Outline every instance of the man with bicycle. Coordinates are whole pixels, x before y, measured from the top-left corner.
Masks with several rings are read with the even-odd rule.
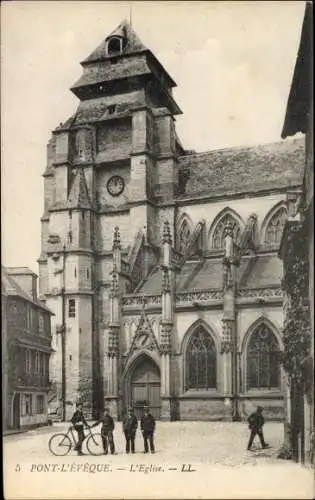
[[[90,427],[92,428],[100,424],[102,424],[101,430],[101,434],[104,452],[106,456],[108,453],[108,444],[110,448],[111,454],[115,454],[115,448],[113,436],[113,432],[115,427],[114,421],[112,417],[109,413],[109,409],[105,407],[104,411],[104,415],[94,424]]]
[[[72,417],[71,422],[77,432],[78,436],[78,441],[76,446],[75,449],[78,453],[78,455],[83,455],[82,450],[82,445],[85,438],[84,429],[84,425],[89,428],[89,426],[84,416],[83,411],[83,406],[81,403],[77,403],[76,408],[76,410]]]

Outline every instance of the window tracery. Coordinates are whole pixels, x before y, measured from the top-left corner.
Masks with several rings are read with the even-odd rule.
[[[280,388],[280,352],[278,343],[276,338],[272,331],[266,325],[262,324],[252,334],[248,344],[247,353],[247,389],[260,388]]]
[[[219,220],[217,224],[213,233],[212,240],[212,248],[218,250],[222,250],[225,246],[225,241],[224,230],[227,225],[231,225],[233,229],[233,238],[234,242],[239,243],[240,238],[241,234],[241,229],[239,224],[237,220],[231,214],[227,213]]]
[[[184,252],[188,242],[191,235],[191,230],[190,225],[186,219],[184,219],[180,227],[178,234],[178,250],[182,253]]]
[[[267,226],[265,233],[265,244],[271,246],[280,244],[281,239],[284,226],[287,216],[287,212],[285,208],[281,207],[271,218]]]
[[[216,389],[216,347],[212,336],[201,326],[190,337],[186,352],[186,390],[191,389]]]

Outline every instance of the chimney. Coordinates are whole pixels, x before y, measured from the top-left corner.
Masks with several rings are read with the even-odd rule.
[[[6,270],[9,275],[13,277],[16,282],[22,289],[25,292],[34,300],[38,299],[37,298],[37,280],[38,276],[32,271],[26,267],[7,267]]]

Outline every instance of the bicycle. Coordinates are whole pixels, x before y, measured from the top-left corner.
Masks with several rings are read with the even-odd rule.
[[[71,425],[66,433],[59,433],[53,434],[49,440],[48,445],[50,451],[53,455],[58,456],[64,456],[68,454],[71,450],[71,449],[76,447],[77,443],[76,437],[74,433],[74,427]],[[88,426],[89,434],[85,439],[87,449],[90,454],[95,456],[100,455],[104,453],[101,434],[99,433],[92,433],[91,428]]]

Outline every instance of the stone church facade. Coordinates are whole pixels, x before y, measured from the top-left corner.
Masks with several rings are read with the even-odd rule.
[[[74,402],[81,399],[95,414],[107,405],[118,419],[131,404],[139,414],[144,404],[149,404],[156,418],[192,420],[244,419],[256,404],[262,404],[268,419],[283,419],[283,399],[286,381],[280,362],[283,317],[281,284],[282,268],[278,253],[284,221],[295,206],[302,180],[304,161],[304,143],[298,140],[260,146],[218,150],[201,153],[185,150],[176,133],[175,118],[181,111],[172,94],[175,83],[157,59],[142,43],[127,22],[123,22],[82,64],[83,74],[70,90],[81,100],[74,115],[54,130],[47,147],[47,165],[44,173],[45,207],[42,219],[42,249],[39,261],[41,295],[54,313],[52,324],[54,354],[51,360],[51,376],[57,387],[56,397],[61,398],[62,354],[66,376],[65,399]],[[62,350],[62,334],[66,349]]]

